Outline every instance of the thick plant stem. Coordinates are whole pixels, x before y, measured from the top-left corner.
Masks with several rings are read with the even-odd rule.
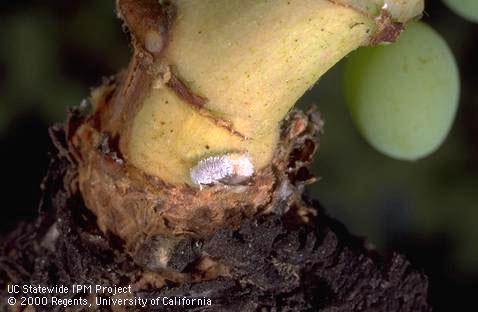
[[[394,20],[404,21],[420,14],[424,1],[356,1],[302,0],[257,1],[253,0],[232,1],[210,0],[200,1],[178,0],[167,2],[118,0],[119,13],[131,31],[135,40],[135,55],[120,90],[108,104],[112,115],[102,114],[106,122],[104,130],[119,135],[120,149],[127,161],[148,174],[174,184],[194,184],[190,177],[190,170],[199,160],[209,156],[235,152],[247,153],[256,169],[262,169],[270,163],[278,140],[279,123],[301,95],[315,83],[323,73],[351,51],[370,42],[393,40],[401,29]]]
[[[101,296],[115,299],[185,297],[203,297],[212,301],[211,305],[179,307],[196,311],[431,311],[427,301],[427,279],[402,257],[395,255],[386,261],[367,249],[361,240],[347,233],[341,225],[326,216],[317,202],[310,202],[303,194],[304,187],[315,181],[308,168],[318,147],[323,124],[320,114],[312,109],[306,113],[290,110],[295,101],[334,63],[357,46],[393,40],[399,34],[404,22],[420,13],[423,6],[422,0],[289,0],[173,0],[118,0],[118,12],[131,32],[134,54],[128,70],[95,90],[91,99],[94,109],[91,113],[73,110],[64,128],[52,127],[51,136],[59,152],[54,156],[49,173],[43,184],[44,196],[37,225],[21,228],[0,246],[0,253],[11,257],[10,261],[0,261],[0,274],[6,278],[4,284],[131,285],[132,293]],[[38,311],[57,311],[63,306],[39,306]],[[177,311],[178,306],[165,306],[164,311]],[[95,294],[89,294],[86,303],[95,302]],[[149,304],[145,311],[157,310],[157,306]],[[22,306],[16,305],[11,311],[21,311]],[[2,298],[13,296],[4,290]],[[124,306],[126,312],[138,309]],[[119,308],[110,303],[112,311]],[[198,181],[208,185],[193,185]]]
[[[250,0],[182,0],[166,1],[146,0],[117,0],[118,13],[131,33],[134,53],[127,71],[95,91],[92,98],[94,110],[72,135],[71,145],[78,162],[78,184],[87,205],[97,216],[102,231],[112,231],[128,241],[132,249],[146,237],[157,234],[168,235],[208,235],[227,224],[237,224],[244,218],[269,211],[284,175],[291,171],[285,150],[297,143],[290,143],[291,138],[281,137],[281,123],[298,98],[326,71],[344,56],[359,46],[394,40],[402,30],[403,22],[420,14],[423,0],[362,0],[290,0],[264,1]],[[296,125],[300,131],[304,124],[293,120],[283,123],[282,128]],[[308,149],[316,150],[316,140],[312,139]],[[313,123],[320,127],[319,117]]]

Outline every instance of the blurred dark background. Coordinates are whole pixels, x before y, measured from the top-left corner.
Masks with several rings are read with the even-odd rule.
[[[440,0],[428,1],[424,21],[433,26],[446,40],[455,54],[461,71],[462,93],[458,116],[451,133],[441,148],[428,158],[413,163],[393,160],[379,154],[366,144],[353,127],[345,105],[342,93],[342,66],[338,63],[300,102],[301,107],[316,103],[322,113],[326,123],[325,132],[313,171],[322,179],[309,190],[319,200],[329,213],[344,222],[352,232],[367,237],[369,242],[383,253],[399,250],[404,253],[430,276],[430,300],[437,311],[473,310],[477,305],[474,295],[478,295],[478,73],[478,25],[466,21],[447,9]],[[48,164],[48,153],[52,151],[47,132],[48,125],[63,121],[67,107],[77,105],[89,94],[90,88],[100,84],[103,77],[113,75],[127,64],[130,50],[120,22],[115,16],[113,0],[62,1],[58,0],[24,1],[1,1],[0,9],[0,164],[3,175],[1,187],[0,234],[7,233],[19,222],[34,219],[40,195],[39,186]]]

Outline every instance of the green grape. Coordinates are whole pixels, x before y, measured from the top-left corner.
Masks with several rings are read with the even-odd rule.
[[[457,66],[454,58],[445,41],[429,26],[420,22],[414,22],[409,24],[396,43],[360,49],[351,55],[345,66],[345,93],[352,118],[358,129],[368,142],[379,151],[394,158],[406,160],[415,160],[426,156],[436,150],[444,140],[452,125],[458,105],[460,84]]]
[[[473,22],[478,23],[478,0],[444,0],[444,3],[452,10],[457,14],[464,18]]]

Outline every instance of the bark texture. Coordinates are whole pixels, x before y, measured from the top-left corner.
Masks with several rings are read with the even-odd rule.
[[[50,132],[59,152],[53,157],[48,175],[43,184],[44,195],[40,207],[40,215],[36,224],[21,225],[8,237],[2,240],[0,266],[2,297],[0,301],[2,310],[21,311],[67,311],[63,306],[48,306],[25,309],[21,306],[6,306],[7,284],[71,285],[76,284],[131,285],[135,296],[146,298],[186,296],[212,299],[212,306],[176,306],[146,307],[148,311],[431,311],[427,301],[427,278],[401,255],[396,254],[385,258],[366,248],[362,240],[348,233],[340,223],[328,217],[317,203],[302,195],[301,182],[311,180],[305,168],[294,164],[307,162],[315,149],[303,141],[301,149],[288,149],[290,170],[287,179],[291,187],[283,187],[282,193],[292,189],[293,194],[277,198],[270,213],[247,217],[239,224],[230,224],[205,237],[183,236],[173,239],[151,234],[137,250],[129,252],[123,239],[110,232],[103,232],[98,226],[97,218],[86,206],[78,190],[71,187],[76,168],[68,150],[69,137],[83,117],[76,112],[71,117],[67,127],[53,127]],[[283,128],[283,137],[298,132],[304,132],[303,122],[307,120],[313,124],[315,113],[305,114],[294,111]],[[94,306],[97,311],[137,311],[138,307]],[[68,311],[90,311],[84,307],[70,307]],[[162,248],[166,250],[167,258],[155,256]]]
[[[19,297],[16,306],[7,306],[8,285],[73,285],[132,286],[132,293],[111,296],[117,299],[172,297],[210,298],[211,306],[148,306],[143,310],[154,311],[430,311],[427,301],[427,278],[398,254],[385,259],[367,249],[362,240],[348,233],[340,223],[326,216],[320,205],[304,196],[304,186],[317,180],[307,171],[318,145],[323,124],[318,113],[293,111],[285,118],[280,129],[273,123],[274,148],[267,149],[267,165],[259,166],[250,180],[232,184],[218,183],[201,188],[183,182],[176,183],[143,170],[128,155],[130,141],[143,142],[144,136],[132,135],[133,119],[148,96],[155,92],[163,108],[174,107],[179,115],[197,116],[195,127],[181,129],[188,148],[200,146],[201,155],[216,154],[225,147],[211,147],[220,137],[229,152],[233,138],[264,145],[268,140],[249,141],[226,120],[205,109],[207,98],[195,93],[165,56],[175,15],[182,14],[168,1],[144,0],[118,0],[118,12],[131,32],[134,55],[127,71],[106,82],[92,93],[93,112],[73,111],[65,125],[51,128],[51,137],[57,150],[52,158],[50,171],[42,186],[44,194],[37,223],[18,226],[0,245],[1,309],[15,311],[137,311],[139,306],[96,305],[97,294],[67,294],[62,297],[71,299],[86,298],[93,307],[52,305],[22,306]],[[193,158],[178,158],[179,154],[160,154],[169,149],[160,145],[157,150],[144,149],[140,154],[150,156],[162,155],[163,171],[188,173]],[[376,41],[395,39],[402,27],[385,16],[379,24]],[[363,22],[350,27],[341,20],[329,24],[360,32],[364,40],[373,35]],[[336,9],[354,19],[366,19],[360,13],[320,0],[321,8]],[[174,134],[176,129],[168,128],[162,141],[182,146]],[[158,113],[159,117],[172,116],[176,126],[181,127],[173,110]],[[154,128],[166,126],[165,122],[154,119]],[[198,143],[194,140],[210,137],[211,142]],[[180,161],[180,165],[171,169],[171,163]],[[166,100],[174,95],[175,105]],[[191,139],[193,131],[202,133]],[[238,112],[252,108],[239,107]]]

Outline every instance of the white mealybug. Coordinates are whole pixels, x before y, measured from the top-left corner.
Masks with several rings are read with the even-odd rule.
[[[190,171],[191,180],[200,186],[220,183],[229,184],[237,184],[243,182],[253,175],[254,169],[251,159],[248,153],[229,153],[222,155],[210,156],[199,161]]]

